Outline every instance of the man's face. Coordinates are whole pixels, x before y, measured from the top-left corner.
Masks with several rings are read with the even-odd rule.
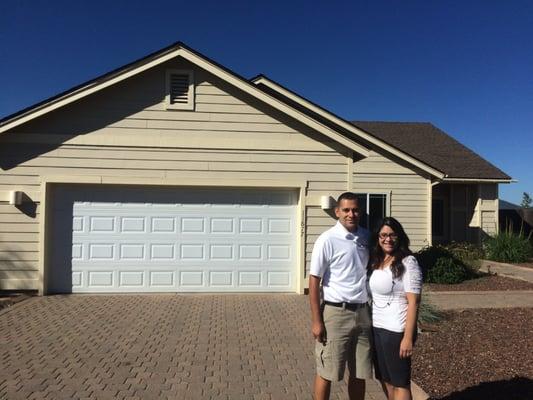
[[[352,232],[356,230],[358,226],[359,220],[360,212],[357,200],[342,199],[335,209],[335,213],[339,221],[347,230]]]

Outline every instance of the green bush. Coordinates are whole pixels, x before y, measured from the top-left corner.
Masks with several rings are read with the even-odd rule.
[[[512,263],[527,262],[529,258],[533,255],[533,247],[530,240],[531,236],[526,238],[522,231],[518,234],[514,234],[510,226],[504,231],[499,233],[492,237],[487,238],[484,242],[484,247],[486,256],[489,260]]]
[[[457,242],[453,242],[445,247],[454,258],[461,261],[470,271],[472,274],[476,274],[479,269],[481,265],[481,261],[484,257],[484,252],[482,248],[474,244],[465,242],[459,243]]]
[[[427,278],[427,282],[431,283],[446,284],[457,284],[469,278],[470,274],[467,267],[459,260],[449,257],[443,257],[438,259],[433,267],[428,270]]]
[[[428,271],[434,266],[438,259],[445,257],[450,257],[452,256],[448,250],[444,246],[438,245],[433,246],[429,246],[422,249],[415,254],[415,256],[421,268],[423,273],[424,281],[426,281],[428,275]]]
[[[459,267],[453,267],[454,270],[461,269],[464,273],[453,272],[454,275],[463,276],[462,280],[454,283],[458,283],[466,279],[472,278],[477,276],[480,265],[480,261],[484,256],[483,250],[474,244],[466,243],[460,243],[452,242],[451,244],[445,245],[438,245],[426,247],[422,249],[415,255],[422,269],[425,282],[432,282],[430,276],[431,271],[441,259],[452,259],[453,265]],[[440,271],[437,275],[443,275]]]

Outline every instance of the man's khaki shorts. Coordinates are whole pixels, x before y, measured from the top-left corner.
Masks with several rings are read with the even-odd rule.
[[[326,331],[326,344],[316,342],[315,350],[317,367],[317,374],[328,381],[339,381],[343,379],[346,364],[348,364],[350,375],[360,379],[372,379],[371,334],[371,322],[368,305],[352,310],[326,305],[324,305],[323,317]]]

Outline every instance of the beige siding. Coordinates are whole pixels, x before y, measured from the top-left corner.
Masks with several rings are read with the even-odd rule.
[[[489,235],[495,235],[498,231],[498,184],[479,184],[479,198],[480,220],[480,226],[483,233]]]
[[[429,204],[427,180],[416,172],[373,151],[368,158],[358,161],[354,164],[353,183],[353,191],[360,193],[384,193],[389,196],[390,206],[390,215],[396,218],[401,222],[410,238],[412,250],[417,250],[428,244],[428,210]]]
[[[306,259],[306,276],[308,276],[312,250],[316,240],[320,234],[328,229],[336,223],[336,220],[325,211],[318,207],[308,207],[306,214],[306,245],[305,249]]]
[[[36,288],[38,279],[41,187],[43,176],[92,176],[112,178],[116,182],[123,178],[140,178],[176,181],[180,179],[238,180],[307,181],[308,206],[306,210],[305,262],[308,266],[311,249],[318,235],[335,223],[335,219],[317,206],[316,199],[325,194],[336,195],[352,187],[355,192],[390,193],[391,214],[402,222],[411,238],[414,250],[424,245],[427,238],[428,197],[426,179],[403,164],[374,153],[368,158],[349,165],[350,153],[329,139],[201,70],[195,69],[196,103],[194,111],[165,110],[165,68],[187,69],[193,67],[183,61],[173,61],[122,82],[19,127],[0,138],[0,288]],[[21,190],[34,201],[35,209],[17,209],[4,201],[9,190]],[[347,176],[353,166],[353,176]]]
[[[194,179],[200,177],[216,181],[222,179],[241,179],[309,182],[307,195],[316,196],[324,193],[344,191],[347,186],[347,157],[330,140],[241,93],[210,75],[199,70],[195,71],[197,86],[195,111],[167,111],[164,102],[164,68],[158,68],[21,126],[14,132],[1,137],[0,158],[0,200],[5,199],[9,190],[23,190],[37,206],[31,217],[4,202],[0,202],[0,288],[37,288],[39,256],[39,213],[41,182],[44,176],[144,177],[150,179]],[[312,242],[320,224],[329,225],[331,217],[313,216],[309,221]],[[172,64],[183,69],[187,66]]]
[[[32,215],[28,215],[13,206],[0,202],[0,289],[32,289],[36,288],[37,283],[39,227],[38,222],[39,215],[37,211]]]

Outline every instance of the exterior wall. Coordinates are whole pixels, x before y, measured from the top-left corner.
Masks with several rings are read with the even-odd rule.
[[[450,237],[451,241],[462,242],[470,242],[475,243],[479,241],[479,217],[476,208],[479,194],[477,185],[473,184],[449,184],[450,202]]]
[[[307,269],[313,245],[319,234],[334,224],[334,215],[319,208],[320,195],[336,196],[346,190],[387,194],[391,215],[400,219],[411,239],[414,251],[430,242],[430,207],[429,182],[426,175],[389,156],[373,151],[370,157],[353,162],[351,152],[336,143],[212,75],[179,59],[150,70],[27,123],[0,137],[0,289],[38,289],[39,269],[43,255],[41,239],[45,235],[40,224],[43,181],[55,177],[86,181],[90,176],[118,184],[144,181],[148,184],[189,182],[196,179],[204,179],[213,182],[232,182],[246,180],[257,182],[307,182],[305,203],[304,258]],[[170,69],[194,69],[196,88],[194,111],[167,110],[165,104],[165,70]],[[27,200],[21,207],[9,206],[5,200],[10,190],[24,191]]]
[[[493,235],[497,233],[499,224],[498,217],[498,184],[479,184],[479,190],[478,212],[479,214],[479,225],[483,235]]]
[[[390,211],[389,215],[399,220],[404,227],[411,241],[411,248],[415,251],[429,244],[430,222],[428,218],[430,203],[428,192],[429,180],[417,172],[373,151],[369,157],[355,162],[353,168],[353,185],[352,190],[355,192],[386,193],[389,197]]]
[[[145,178],[147,183],[195,179],[199,177],[213,181],[225,180],[308,181],[307,201],[311,206],[307,213],[307,249],[324,225],[324,218],[312,206],[319,195],[347,190],[348,153],[327,139],[201,70],[195,70],[196,90],[196,111],[167,111],[164,104],[165,68],[193,68],[178,61],[154,69],[28,123],[0,137],[0,200],[6,198],[9,190],[22,190],[29,198],[20,209],[0,201],[0,289],[37,289],[39,276],[40,244],[41,183],[45,177],[62,176],[114,177],[116,182]]]
[[[498,222],[498,185],[495,183],[488,184],[458,183],[443,183],[436,185],[433,189],[433,197],[443,199],[444,211],[445,234],[436,241],[440,243],[446,243],[452,241],[461,242],[465,241],[473,243],[479,243],[482,238],[487,235],[493,235],[497,232]]]

